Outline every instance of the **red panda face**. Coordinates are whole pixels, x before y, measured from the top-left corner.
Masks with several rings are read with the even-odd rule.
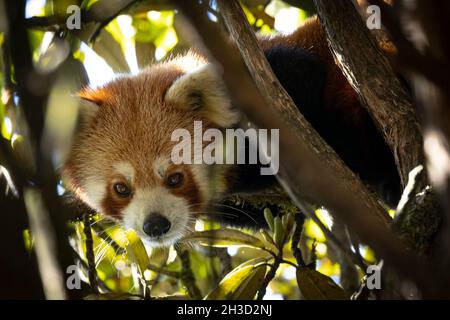
[[[181,165],[172,165],[169,158],[160,157],[151,162],[151,174],[146,174],[144,179],[140,168],[136,168],[137,163],[129,161],[120,162],[113,167],[115,174],[106,183],[106,194],[102,196],[100,206],[105,213],[118,219],[125,227],[134,229],[141,237],[154,246],[171,244],[193,229],[195,219],[204,207],[204,196],[200,187],[196,181],[202,174],[197,168]]]
[[[100,89],[87,89],[80,93],[82,100],[80,130],[73,144],[70,155],[63,168],[63,179],[76,195],[94,209],[135,231],[152,246],[171,245],[192,230],[198,215],[204,212],[208,203],[222,194],[226,188],[225,173],[227,169],[223,164],[220,168],[204,164],[174,164],[171,159],[171,152],[176,142],[170,141],[174,130],[182,128],[192,132],[194,121],[202,121],[204,130],[212,127],[223,128],[236,124],[238,115],[232,110],[219,79],[208,65],[197,56],[189,55],[169,62],[153,66],[135,76],[120,77]]]

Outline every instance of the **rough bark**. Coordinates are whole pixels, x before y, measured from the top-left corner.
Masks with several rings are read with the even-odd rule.
[[[51,262],[52,266],[56,264],[58,271],[52,275],[58,275],[51,280],[58,283],[59,290],[57,294],[51,296],[56,298],[79,297],[77,290],[66,291],[64,277],[68,266],[74,264],[74,255],[68,241],[65,212],[62,208],[56,192],[57,178],[50,158],[52,153],[40,145],[49,146],[41,143],[44,131],[45,116],[44,112],[51,82],[51,77],[39,74],[34,67],[26,28],[24,23],[25,11],[25,1],[5,2],[6,7],[9,45],[11,52],[11,61],[14,68],[14,77],[23,112],[27,125],[34,155],[36,169],[27,185],[21,185],[20,195],[26,190],[36,189],[40,201],[33,204],[35,214],[31,215],[30,207],[27,207],[31,225],[33,221],[38,222],[43,230],[50,230],[48,234],[40,234],[35,230],[36,247],[47,250],[46,255],[37,255],[42,280],[49,270],[43,267],[45,263]],[[48,246],[49,239],[56,239]],[[37,238],[45,240],[39,244]],[[44,290],[46,285],[54,285],[50,283],[44,283]],[[47,139],[46,143],[52,143]]]
[[[432,249],[436,261],[434,263],[444,288],[446,280],[449,284],[448,269],[450,257],[449,253],[450,235],[450,191],[450,161],[450,110],[449,106],[450,100],[449,94],[450,86],[448,75],[450,71],[450,52],[447,38],[449,27],[447,18],[450,12],[450,3],[446,1],[436,1],[432,2],[419,0],[409,1],[396,0],[392,6],[388,5],[383,0],[370,0],[371,3],[381,8],[383,24],[399,52],[393,62],[396,68],[406,73],[411,83],[416,103],[423,117],[424,137],[424,143],[427,161],[427,171],[434,190],[424,190],[419,194],[413,195],[406,205],[406,212],[412,212],[403,216],[396,225],[410,230],[411,240],[418,234],[422,238],[430,234],[430,230],[435,230],[436,223],[443,219],[442,227],[438,230],[441,235],[435,236],[436,244]],[[422,241],[415,240],[419,250],[424,248]],[[436,207],[436,198],[439,202]]]
[[[358,95],[362,105],[366,107],[374,122],[383,135],[394,156],[403,187],[407,184],[409,172],[416,167],[424,164],[423,144],[421,131],[412,102],[411,97],[398,79],[384,54],[381,51],[377,43],[364,23],[351,0],[339,0],[333,1],[315,0],[318,15],[326,33],[332,53],[338,65]],[[423,175],[416,185],[419,191],[426,185],[426,175]]]
[[[313,201],[322,203],[351,228],[383,258],[405,276],[415,280],[427,296],[432,296],[432,288],[434,284],[429,278],[428,266],[405,248],[393,235],[383,222],[384,210],[372,199],[366,200],[370,197],[364,189],[349,188],[348,180],[338,178],[330,166],[325,165],[324,155],[312,146],[309,139],[315,140],[317,134],[309,127],[304,127],[305,132],[300,136],[292,127],[292,123],[281,118],[279,111],[284,109],[285,105],[296,106],[278,83],[267,64],[260,70],[248,66],[251,74],[263,72],[264,77],[254,77],[255,80],[266,82],[266,86],[259,84],[260,88],[267,88],[260,92],[246,70],[242,58],[221,34],[218,26],[207,19],[205,12],[192,0],[179,0],[175,3],[191,21],[210,51],[206,53],[214,63],[215,60],[223,66],[223,79],[235,104],[260,128],[280,129],[280,157],[281,161],[280,182],[298,206],[308,214],[308,208],[304,199],[310,197]],[[222,8],[228,4],[229,16],[235,20],[240,42],[248,39],[246,46],[255,61],[266,61],[238,3],[234,1],[219,1]]]
[[[219,0],[218,4],[231,37],[238,47],[244,61],[257,86],[259,91],[269,103],[269,105],[283,116],[283,120],[287,122],[300,140],[304,142],[309,149],[328,167],[335,172],[336,176],[344,185],[346,191],[352,193],[356,193],[360,196],[362,201],[366,203],[368,207],[377,208],[368,214],[375,214],[378,220],[387,225],[390,220],[387,214],[376,201],[375,195],[371,194],[363,184],[349,168],[345,164],[336,153],[320,136],[299,111],[295,104],[280,83],[272,71],[270,66],[263,53],[255,42],[255,37],[253,33],[247,32],[248,26],[243,22],[243,17],[238,15],[240,9],[235,1],[223,1]]]

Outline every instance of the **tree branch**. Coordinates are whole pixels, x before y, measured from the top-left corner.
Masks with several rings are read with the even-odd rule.
[[[74,257],[68,241],[65,212],[63,210],[56,192],[57,178],[50,159],[51,155],[46,148],[41,148],[41,141],[44,129],[44,114],[50,83],[50,77],[38,73],[33,65],[27,31],[24,23],[25,11],[25,1],[5,2],[8,22],[8,35],[10,50],[15,54],[11,55],[18,92],[32,142],[36,165],[36,170],[33,177],[34,187],[29,189],[30,201],[40,201],[33,205],[34,212],[28,207],[29,218],[35,222],[39,229],[32,231],[38,233],[43,230],[49,234],[34,234],[35,238],[43,240],[41,248],[47,251],[44,256],[37,254],[41,272],[41,276],[50,271],[42,267],[42,263],[49,262],[56,265],[55,271],[60,276],[53,278],[53,283],[47,283],[55,288],[59,278],[58,287],[65,289],[64,276],[68,266],[74,264]],[[76,290],[64,292],[59,292],[55,297],[64,298],[64,294],[73,297],[78,297]],[[49,244],[47,240],[53,237],[56,242]],[[33,189],[40,188],[39,192]]]
[[[93,246],[93,241],[91,227],[91,221],[89,213],[85,213],[83,222],[84,226],[83,230],[86,237],[85,243],[86,247],[86,256],[88,263],[88,275],[90,287],[94,294],[99,294],[97,278],[97,273],[95,263],[95,258]]]
[[[321,203],[331,210],[333,214],[339,217],[348,225],[382,257],[404,275],[416,281],[426,294],[431,295],[428,267],[400,243],[386,227],[385,212],[351,172],[346,177],[350,180],[338,179],[333,172],[345,172],[339,164],[330,167],[324,158],[324,150],[334,154],[322,141],[323,148],[314,148],[310,140],[319,141],[317,135],[301,116],[294,114],[294,120],[286,121],[280,118],[281,110],[291,115],[297,109],[269,68],[266,60],[258,45],[254,35],[250,30],[242,10],[236,1],[217,1],[225,18],[233,19],[236,33],[240,42],[246,41],[246,50],[251,53],[254,62],[247,65],[259,87],[259,91],[244,66],[244,62],[235,48],[229,45],[227,40],[222,35],[217,25],[207,19],[206,15],[194,0],[178,0],[174,2],[191,21],[209,50],[208,55],[213,62],[217,61],[223,66],[223,79],[235,104],[260,128],[279,129],[281,169],[279,174],[281,183],[295,202],[304,212],[308,212],[305,199],[311,199],[316,203]],[[294,128],[299,126],[305,130],[303,134]],[[256,61],[263,61],[262,65]],[[357,184],[361,189],[355,188]]]
[[[327,1],[323,0],[314,0],[323,27],[326,33],[331,50],[336,62],[352,86],[358,94],[360,100],[366,108],[380,131],[393,152],[403,187],[407,185],[409,172],[417,166],[424,164],[423,142],[420,128],[410,96],[397,78],[390,65],[362,20],[352,1],[346,0]],[[425,174],[418,184],[419,190],[425,187],[427,179]]]

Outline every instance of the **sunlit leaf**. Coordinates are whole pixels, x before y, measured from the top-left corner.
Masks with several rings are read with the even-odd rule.
[[[274,218],[274,240],[276,245],[280,248],[282,247],[285,236],[285,233],[283,229],[282,222],[280,216],[278,216]]]
[[[153,248],[149,257],[149,261],[153,267],[161,268],[166,265],[169,255],[169,250],[166,248]],[[145,277],[146,281],[152,280],[156,277],[158,276],[158,272],[147,270],[148,271]]]
[[[24,242],[25,247],[28,253],[31,253],[32,250],[34,245],[34,240],[29,229],[25,229],[23,232],[23,236]]]
[[[171,50],[178,42],[178,38],[174,28],[170,26],[166,31],[156,38],[154,43],[156,47],[160,47],[164,49],[167,52]]]
[[[97,0],[83,0],[81,5],[80,8],[83,9],[89,9],[93,4],[97,2]]]
[[[205,299],[212,300],[221,300],[225,299],[236,300],[244,300],[253,299],[257,291],[260,287],[266,273],[267,263],[266,259],[258,258],[249,261],[239,266],[225,276],[218,286],[205,297]]]
[[[265,247],[264,243],[259,239],[253,236],[237,230],[231,229],[221,229],[217,230],[211,230],[196,232],[191,233],[191,234],[184,238],[184,240],[201,242],[201,244],[206,245],[218,247],[225,247],[235,245],[246,246],[260,249],[264,249]]]
[[[347,299],[344,292],[342,288],[337,285],[331,278],[326,276],[315,270],[305,267],[299,267],[297,270],[297,280],[298,286],[303,296],[307,300],[343,300]]]
[[[116,72],[129,72],[130,70],[127,62],[125,58],[122,46],[113,36],[111,33],[104,29],[100,33],[95,42],[92,48],[100,57],[104,59],[109,66]],[[92,23],[88,23],[83,26],[81,32],[75,34],[79,37],[79,39],[87,43],[96,26]]]
[[[3,105],[0,105],[0,118],[1,124],[0,122],[1,132],[1,136],[6,139],[9,140],[11,139],[12,135],[12,123],[10,118],[4,116],[4,109]]]
[[[340,267],[338,263],[334,263],[333,261],[326,257],[323,257],[320,261],[320,265],[317,269],[318,272],[327,276],[338,275],[340,275]]]
[[[125,231],[128,240],[128,244],[126,245],[126,249],[130,259],[133,262],[138,266],[141,273],[143,273],[148,267],[150,262],[144,245],[141,240],[134,231],[130,229],[130,230]]]
[[[305,222],[304,227],[305,234],[310,238],[315,239],[319,242],[323,242],[327,239],[326,238],[323,232],[317,224],[311,219],[307,219]]]
[[[376,261],[375,253],[373,251],[370,247],[366,246],[360,246],[359,250],[363,258],[368,262],[372,264],[374,264]]]
[[[269,208],[265,208],[264,211],[264,215],[265,221],[266,221],[268,225],[270,230],[273,232],[274,230],[274,218],[272,213],[270,209]]]
[[[154,42],[157,37],[164,31],[168,28],[164,25],[160,25],[153,23],[147,19],[133,19],[133,25],[136,30],[135,40],[141,42]]]
[[[38,60],[39,56],[39,49],[41,45],[45,32],[40,30],[28,30],[28,36],[32,53],[34,63]]]

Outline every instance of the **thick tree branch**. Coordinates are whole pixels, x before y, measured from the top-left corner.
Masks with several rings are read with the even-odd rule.
[[[406,61],[401,65],[410,71],[410,78],[417,103],[424,115],[424,137],[428,174],[440,201],[440,213],[443,217],[444,221],[436,251],[441,251],[436,257],[435,265],[441,268],[442,282],[448,285],[450,281],[450,277],[447,271],[450,264],[450,129],[450,100],[448,75],[450,68],[450,47],[448,42],[450,2],[439,0],[432,3],[421,0],[408,1],[395,1],[394,10],[386,11],[394,17],[386,21],[388,31],[392,34],[397,35],[394,40],[398,42],[400,59]],[[406,59],[409,53],[404,49],[413,47],[419,59]],[[427,203],[417,203],[419,208]],[[401,23],[394,24],[395,19]],[[420,37],[414,36],[418,34],[422,35]]]
[[[399,15],[399,11],[404,10],[397,4],[401,2],[396,0],[394,7],[391,6],[382,0],[370,0],[371,3],[380,7],[382,15],[382,21],[383,25],[387,30],[399,53],[392,59],[396,67],[400,69],[404,69],[418,73],[424,76],[429,80],[433,82],[444,90],[450,90],[450,84],[448,80],[448,74],[450,71],[450,66],[448,61],[438,59],[426,51],[422,53],[409,41],[403,32],[402,23]]]
[[[104,24],[109,21],[110,21],[123,11],[126,10],[128,14],[136,14],[150,11],[151,10],[159,11],[168,10],[173,10],[173,5],[170,4],[168,0],[162,0],[142,1],[139,3],[134,4],[136,0],[124,0],[120,1],[114,0],[104,0],[96,2],[87,10],[81,10],[81,21],[83,25],[93,22]],[[36,16],[28,18],[24,21],[26,27],[51,31],[66,28],[67,19],[70,15],[51,15],[49,16]]]
[[[353,193],[357,193],[368,206],[378,208],[369,214],[375,214],[378,220],[387,225],[390,219],[387,214],[375,200],[374,195],[370,194],[363,184],[345,164],[335,152],[320,136],[301,114],[293,101],[274,75],[268,62],[256,43],[255,34],[246,31],[247,24],[242,15],[237,15],[242,11],[234,1],[226,1],[218,0],[218,5],[221,10],[224,20],[232,38],[238,47],[243,59],[264,99],[283,117],[283,120],[290,124],[290,128],[294,131],[295,136],[299,139],[319,158],[337,175],[339,180],[343,182],[347,191]]]
[[[281,162],[280,181],[297,205],[306,212],[305,199],[311,199],[315,202],[323,204],[348,225],[382,257],[405,276],[417,282],[425,295],[431,296],[431,290],[434,284],[429,278],[428,267],[414,255],[407,251],[388,229],[383,221],[385,214],[383,209],[370,196],[364,187],[357,189],[344,179],[338,179],[334,173],[335,167],[330,167],[324,158],[323,149],[314,148],[308,141],[315,133],[303,118],[299,123],[285,122],[280,116],[280,110],[286,110],[286,105],[291,106],[291,110],[295,110],[295,105],[280,85],[269,68],[259,65],[259,70],[249,65],[251,74],[262,72],[265,77],[253,77],[257,81],[265,82],[267,85],[259,84],[260,88],[266,88],[262,95],[244,67],[244,63],[236,49],[229,45],[227,39],[221,35],[220,28],[206,17],[205,13],[194,0],[177,0],[175,2],[186,16],[190,19],[208,48],[210,60],[219,62],[223,68],[223,79],[235,104],[260,128],[280,129],[280,158]],[[266,61],[246,20],[238,3],[234,1],[219,1],[220,6],[229,10],[226,14],[237,19],[236,27],[239,32],[239,40],[250,39],[246,44],[255,61]],[[306,136],[291,128],[303,124]],[[350,174],[349,180],[356,184],[354,176]],[[331,150],[325,146],[325,150]]]
[[[38,254],[38,261],[41,268],[41,275],[45,275],[48,270],[42,267],[42,263],[47,262],[57,265],[58,271],[59,287],[65,289],[65,283],[62,281],[68,266],[74,263],[73,252],[69,246],[65,215],[56,192],[57,178],[50,159],[51,155],[46,148],[41,148],[41,142],[44,130],[44,114],[50,83],[50,77],[38,73],[33,65],[27,31],[24,23],[25,11],[25,1],[5,2],[7,13],[10,51],[15,54],[11,55],[18,92],[22,109],[24,113],[32,142],[36,165],[36,171],[33,177],[34,188],[41,189],[30,198],[31,202],[38,199],[40,203],[35,203],[33,216],[28,205],[29,217],[33,218],[39,228],[32,231],[46,230],[50,234],[35,234],[35,238],[43,239],[41,248],[47,251],[45,257]],[[78,298],[76,291],[58,293],[57,297],[62,299],[65,295]],[[44,240],[54,238],[55,242],[50,244]],[[53,245],[54,250],[47,250]],[[30,195],[33,190],[29,187]],[[52,280],[56,282],[57,277]]]
[[[327,35],[330,47],[336,61],[351,85],[358,94],[362,104],[366,107],[378,128],[383,134],[385,140],[393,152],[403,187],[407,184],[409,172],[417,166],[424,164],[423,142],[420,128],[410,96],[397,78],[390,65],[362,20],[352,1],[346,0],[327,1],[323,0],[314,0],[316,5],[319,17]],[[417,185],[420,191],[426,184],[426,174]]]

